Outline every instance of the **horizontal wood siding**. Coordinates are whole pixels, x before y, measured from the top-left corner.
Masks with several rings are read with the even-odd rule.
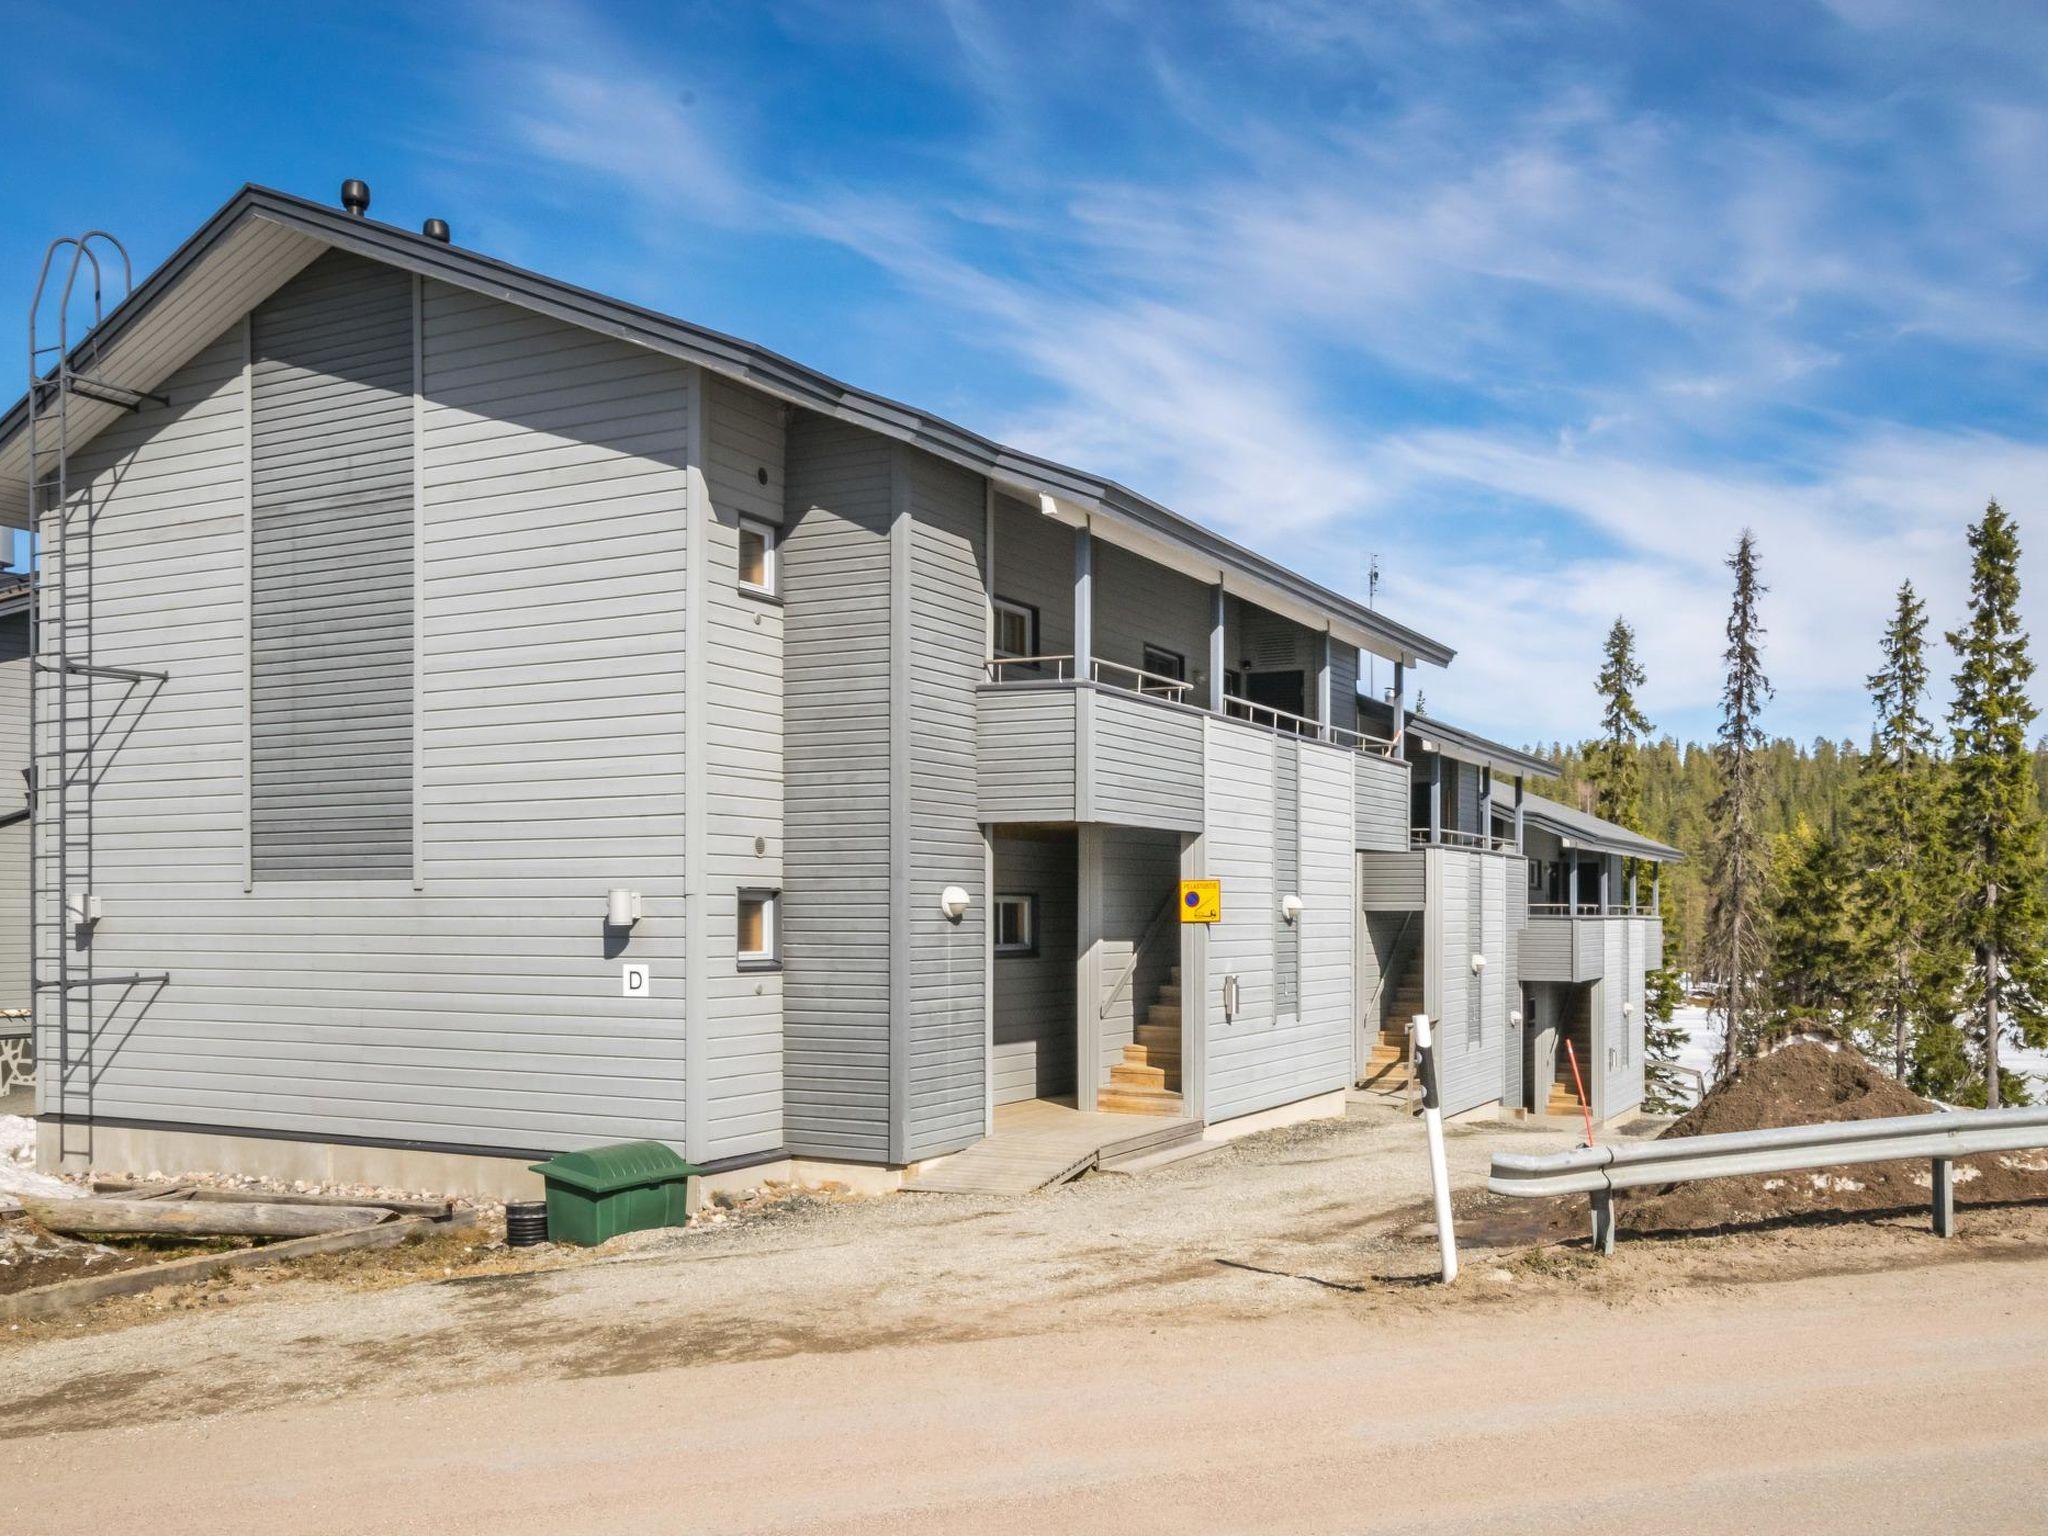
[[[170,409],[138,414],[103,442],[108,494],[93,552],[99,659],[167,667],[172,681],[140,711],[98,794],[97,881],[111,915],[92,945],[100,971],[170,971],[162,992],[96,996],[92,1051],[60,1107],[99,1115],[241,1127],[315,1139],[339,1135],[544,1151],[643,1137],[682,1142],[681,632],[686,368],[482,298],[428,284],[425,295],[422,785],[425,890],[341,881],[242,891],[247,633],[243,620],[245,444],[238,327],[169,382]],[[607,887],[640,889],[647,913],[626,954],[654,968],[654,998],[625,1001],[600,922]]]
[[[1506,1080],[1507,1013],[1515,994],[1507,945],[1512,912],[1508,891],[1513,879],[1521,878],[1521,862],[1475,851],[1442,848],[1427,850],[1430,892],[1425,990],[1432,1016],[1439,1020],[1439,1067],[1445,1113],[1458,1113],[1500,1100]],[[1485,967],[1475,975],[1472,956],[1484,955]]]
[[[1093,772],[1092,820],[1119,825],[1200,831],[1203,817],[1203,727],[1201,714],[1105,688],[1093,691],[1094,715],[1090,764]]]
[[[1537,916],[1531,918],[1521,937],[1519,976],[1524,981],[1565,983],[1576,980],[1574,925],[1570,918]]]
[[[908,1105],[907,1158],[913,1160],[958,1149],[983,1136],[986,1123],[986,1046],[983,954],[987,912],[984,847],[976,809],[976,696],[985,639],[983,568],[986,507],[984,481],[931,456],[899,447],[907,489],[910,530],[909,742],[910,758]],[[949,920],[939,908],[938,893],[951,884],[967,889],[972,900],[963,920]]]
[[[1015,498],[1000,494],[995,497],[996,518],[993,569],[994,595],[1035,608],[1039,617],[1038,655],[1067,655],[1073,651],[1074,530]],[[1028,675],[1017,668],[1005,674],[1013,679]]]
[[[410,879],[414,871],[414,299],[410,276],[365,258],[330,251],[252,312],[250,337],[253,385],[252,676],[252,861],[256,880]]]
[[[785,412],[779,402],[706,372],[704,471],[710,504],[706,543],[706,791],[709,970],[703,1060],[707,1082],[704,1156],[720,1158],[779,1149],[783,1139],[782,976],[772,971],[741,970],[736,957],[738,896],[741,889],[780,889],[783,884],[783,607],[740,589],[738,582],[739,519],[778,525],[785,518]]]
[[[785,711],[792,726],[785,739],[785,966],[783,981],[786,1142],[794,1152],[883,1163],[889,1155],[890,524],[893,520],[891,446],[871,433],[801,412],[787,430],[786,532],[783,545]]]
[[[1206,1116],[1213,1123],[1345,1086],[1352,1066],[1354,892],[1351,872],[1354,853],[1350,766],[1343,752],[1213,719],[1206,722],[1208,787],[1204,840],[1208,873],[1223,883],[1223,921],[1210,928],[1207,944]],[[1282,865],[1291,867],[1306,909],[1297,925],[1285,929],[1276,921]],[[1279,988],[1278,945],[1284,941],[1296,951],[1296,1006],[1285,1007]],[[1221,1008],[1224,977],[1239,976],[1241,1012],[1227,1021]],[[1296,786],[1285,815],[1277,804],[1283,783]],[[1295,759],[1285,773],[1276,764],[1281,752]],[[1292,841],[1284,859],[1278,841],[1284,834]]]
[[[994,894],[1030,895],[1036,899],[1037,949],[1032,955],[997,955],[993,961],[995,1101],[999,1105],[1027,1099],[1072,1094],[1075,1090],[1075,1048],[1076,848],[1073,834],[1044,837],[1007,836],[999,832],[994,836]]]
[[[1076,820],[1076,780],[1075,689],[1060,687],[981,688],[976,695],[978,779],[976,797],[979,817],[987,823],[1066,822]]]
[[[1359,849],[1398,853],[1409,850],[1411,842],[1409,826],[1411,787],[1409,766],[1405,761],[1385,759],[1361,753],[1353,756],[1356,806],[1355,823]]]
[[[1196,700],[1206,702],[1212,587],[1098,538],[1094,554],[1095,657],[1135,668],[1143,668],[1145,644],[1155,644],[1180,656]],[[1114,673],[1107,681],[1120,682]]]
[[[1411,850],[1398,853],[1368,853],[1360,855],[1361,904],[1362,910],[1384,912],[1421,911],[1426,903],[1425,850]]]

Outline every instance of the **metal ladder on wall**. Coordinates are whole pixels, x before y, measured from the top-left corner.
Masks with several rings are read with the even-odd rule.
[[[44,1113],[59,1113],[63,1152],[90,1156],[90,1144],[75,1145],[73,1127],[89,1120],[97,1069],[95,991],[118,988],[110,1014],[127,991],[167,983],[168,973],[103,975],[93,965],[91,938],[98,912],[93,880],[95,792],[118,742],[108,738],[125,715],[144,706],[167,680],[167,673],[98,664],[93,645],[92,548],[97,511],[90,486],[79,488],[72,481],[72,406],[77,400],[130,411],[169,404],[166,397],[112,383],[101,374],[100,342],[105,309],[101,250],[120,258],[121,300],[132,291],[132,266],[122,242],[103,230],[54,239],[46,249],[29,309],[27,423],[30,525],[33,536],[30,633],[30,962],[31,996],[41,1037],[38,1067]],[[82,274],[92,282],[92,325],[74,345],[69,312]],[[68,251],[53,314],[44,316],[51,283]],[[44,340],[53,320],[57,339]]]

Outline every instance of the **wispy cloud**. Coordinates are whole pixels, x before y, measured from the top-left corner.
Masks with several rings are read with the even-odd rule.
[[[1944,613],[1960,602],[1960,524],[1994,492],[2027,514],[2048,502],[2048,297],[2035,255],[2047,212],[2031,191],[2048,125],[2038,101],[2048,43],[2038,27],[2001,35],[1936,21],[1945,69],[1928,69],[1914,23],[1869,3],[1668,35],[1623,6],[1458,4],[1382,9],[1270,0],[1166,14],[1142,8],[1032,10],[950,1],[860,29],[801,4],[783,13],[787,34],[827,31],[833,56],[724,67],[620,37],[600,12],[557,9],[478,56],[469,83],[481,135],[506,158],[562,176],[585,199],[617,200],[636,239],[667,254],[705,240],[859,263],[886,283],[863,322],[905,342],[860,379],[927,401],[959,397],[929,338],[970,336],[993,418],[972,424],[1104,471],[1327,578],[1383,556],[1386,604],[1462,649],[1431,701],[1517,739],[1584,731],[1598,636],[1617,611],[1635,619],[1651,665],[1650,703],[1674,727],[1703,729],[1713,700],[1727,548],[1744,525],[1764,543],[1782,729],[1860,732],[1860,688],[1892,586],[1910,573]],[[857,55],[865,92],[845,93],[828,66]]]

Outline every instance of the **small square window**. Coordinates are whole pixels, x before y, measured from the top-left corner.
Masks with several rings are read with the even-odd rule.
[[[995,953],[999,955],[1028,955],[1036,952],[1036,898],[1030,894],[996,895],[993,905],[993,941]]]
[[[741,969],[764,969],[778,967],[781,959],[779,943],[779,892],[764,890],[741,890],[738,897],[736,958]]]
[[[776,529],[771,525],[747,519],[741,519],[738,532],[738,584],[743,590],[772,595],[777,589]]]
[[[1039,633],[1039,616],[1037,607],[998,597],[994,601],[994,655],[999,658],[1032,657],[1038,655]]]

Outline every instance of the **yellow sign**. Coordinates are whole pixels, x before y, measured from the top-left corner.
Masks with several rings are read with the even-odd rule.
[[[1179,888],[1179,916],[1182,923],[1215,923],[1220,921],[1222,898],[1221,881],[1212,879],[1181,880]]]

